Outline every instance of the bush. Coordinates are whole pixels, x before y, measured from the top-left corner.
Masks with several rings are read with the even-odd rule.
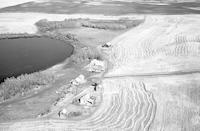
[[[12,78],[7,78],[0,86],[0,99],[1,101],[9,99],[16,96],[19,96],[30,91],[31,90],[39,86],[44,86],[49,84],[53,82],[55,79],[53,75],[47,74],[41,72],[38,72],[30,74],[26,74],[16,77],[18,78],[10,77]]]

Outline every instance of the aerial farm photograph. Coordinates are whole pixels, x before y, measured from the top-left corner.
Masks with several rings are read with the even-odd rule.
[[[200,131],[200,0],[0,0],[0,131]]]

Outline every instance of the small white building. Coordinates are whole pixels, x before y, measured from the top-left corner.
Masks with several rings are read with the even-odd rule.
[[[81,74],[82,75],[80,75],[76,78],[70,81],[70,83],[77,86],[78,85],[82,84],[86,82],[85,76]]]
[[[96,59],[94,59],[89,63],[91,64],[89,64],[85,67],[88,71],[93,72],[101,72],[105,70],[105,63],[106,62],[102,61]]]

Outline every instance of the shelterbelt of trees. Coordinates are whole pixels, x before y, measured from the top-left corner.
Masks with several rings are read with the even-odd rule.
[[[24,38],[30,38],[41,37],[43,36],[39,34],[35,34],[21,33],[16,33],[18,34],[12,33],[7,33],[5,34],[0,34],[0,40],[5,39],[11,39]]]
[[[90,28],[105,29],[118,30],[127,29],[131,27],[134,27],[138,25],[144,21],[142,20],[130,20],[126,19],[112,20],[98,20],[80,19],[66,19],[63,21],[49,21],[45,19],[43,19],[39,21],[34,24],[38,27],[39,31],[43,32],[50,31],[57,29],[66,28],[84,27]]]
[[[0,102],[10,99],[14,97],[26,95],[26,93],[30,93],[28,92],[35,88],[39,88],[41,86],[45,86],[51,83],[55,80],[54,75],[41,72],[34,72],[36,73],[29,74],[25,74],[21,75],[16,78],[12,77],[11,78],[7,78],[1,85],[0,83]]]

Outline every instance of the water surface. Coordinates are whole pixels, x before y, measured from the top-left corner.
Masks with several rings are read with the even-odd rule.
[[[6,77],[17,76],[21,74],[27,73],[31,73],[36,71],[43,70],[54,65],[63,61],[72,54],[73,50],[73,46],[69,44],[56,40],[55,40],[48,38],[21,38],[19,39],[10,39],[0,40],[0,82],[2,82]]]

